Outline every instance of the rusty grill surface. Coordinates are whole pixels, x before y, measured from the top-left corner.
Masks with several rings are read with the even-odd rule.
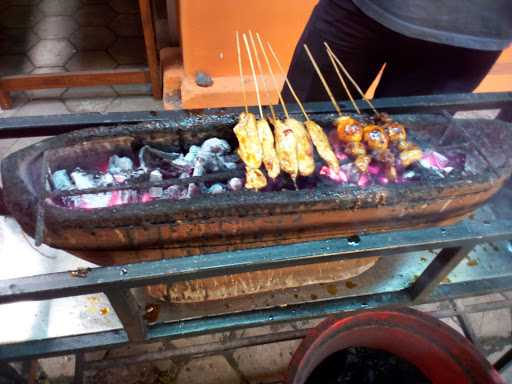
[[[295,231],[307,229],[308,223],[301,224],[304,215],[346,211],[353,215],[366,209],[389,207],[391,211],[383,211],[383,219],[389,219],[401,227],[418,225],[441,221],[450,217],[462,217],[484,202],[495,192],[510,173],[512,161],[505,156],[512,141],[512,132],[505,122],[482,120],[456,120],[442,115],[402,115],[395,118],[406,125],[414,141],[424,148],[463,153],[466,157],[466,169],[443,177],[427,174],[408,184],[373,185],[363,189],[356,186],[338,185],[320,182],[312,189],[259,192],[243,191],[211,196],[198,196],[189,200],[170,201],[164,200],[95,209],[68,209],[53,203],[52,198],[77,193],[73,192],[48,193],[42,186],[42,173],[47,163],[54,171],[57,164],[62,168],[71,167],[80,156],[80,163],[93,162],[106,154],[124,152],[143,143],[171,143],[177,150],[186,151],[192,144],[196,145],[211,137],[223,138],[236,148],[236,140],[232,131],[238,116],[232,113],[199,115],[191,113],[178,121],[158,121],[132,125],[86,129],[51,138],[12,154],[1,163],[6,205],[27,233],[37,235],[36,226],[43,223],[52,245],[61,246],[56,238],[67,229],[88,230],[93,237],[98,229],[122,229],[128,231],[136,226],[146,229],[156,225],[179,227],[182,223],[210,225],[217,221],[223,237],[244,233],[244,220],[272,220],[272,228],[285,232],[288,226]],[[452,209],[446,206],[424,219],[417,213],[432,203],[444,199],[448,201],[469,196],[468,202]],[[160,234],[149,243],[139,244],[129,235],[125,243],[111,246],[117,248],[155,247],[166,242]],[[330,113],[318,113],[310,116],[325,128],[330,127],[336,116]],[[121,188],[138,189],[191,181],[164,180],[164,182],[132,184]],[[109,248],[108,244],[89,244],[85,241],[74,245],[66,244],[66,248],[84,249]],[[222,174],[205,175],[202,180],[218,180],[240,174],[237,170]],[[213,234],[204,232],[190,234],[190,238],[205,239]],[[359,225],[353,231],[364,232],[366,217],[361,217]],[[253,242],[264,235],[263,231],[251,234]],[[88,190],[79,193],[105,192],[108,188]],[[391,212],[396,205],[404,207],[400,212]],[[477,193],[482,193],[481,199],[471,199]],[[183,240],[188,238],[184,235],[177,240]]]

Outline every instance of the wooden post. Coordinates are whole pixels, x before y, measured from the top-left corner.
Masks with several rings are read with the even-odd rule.
[[[147,58],[151,81],[153,97],[157,99],[162,99],[162,84],[161,75],[156,44],[156,38],[151,6],[151,0],[139,0],[139,4],[144,35]]]

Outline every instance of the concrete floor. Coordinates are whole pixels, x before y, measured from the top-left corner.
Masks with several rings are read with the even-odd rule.
[[[5,0],[0,2],[0,74],[33,73],[87,69],[119,68],[145,65],[135,0]],[[203,358],[167,360],[99,371],[87,378],[89,383],[202,383],[270,383],[279,381],[284,375],[291,356],[298,345],[298,340],[270,345],[246,348]],[[162,103],[151,98],[149,86],[114,86],[22,92],[13,94],[14,108],[7,111],[0,111],[0,127],[2,117],[66,114],[80,112],[103,112],[149,110],[162,110]],[[492,363],[512,345],[512,317],[510,308],[469,315],[470,324],[478,337],[478,345]],[[192,343],[203,343],[234,338],[259,332],[271,333],[294,326],[282,325],[218,335],[112,350],[95,354],[96,358],[105,354],[116,356],[134,352],[134,348],[146,351],[155,351],[165,348],[179,348]],[[74,367],[74,356],[40,360],[41,382],[68,383]],[[0,159],[11,153],[35,142],[41,138],[0,140]],[[496,300],[496,295],[460,300],[461,305]],[[446,308],[447,303],[437,303],[422,308],[428,311]],[[460,327],[456,318],[447,318],[445,322],[460,332]],[[490,111],[485,116],[493,117]]]

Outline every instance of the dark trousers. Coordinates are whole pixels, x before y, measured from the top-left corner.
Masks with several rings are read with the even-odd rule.
[[[303,48],[305,42],[309,47],[336,98],[341,101],[347,98],[324,48],[323,41],[327,42],[364,92],[372,82],[385,62],[386,67],[376,92],[376,97],[420,95],[466,92],[472,92],[485,76],[498,58],[500,51],[488,51],[460,48],[407,37],[390,30],[367,16],[350,0],[320,0],[313,12],[295,50],[288,76],[300,99],[304,101],[325,101],[328,97]],[[285,86],[283,93],[286,101],[293,102],[291,95]],[[354,98],[361,97],[351,88]]]

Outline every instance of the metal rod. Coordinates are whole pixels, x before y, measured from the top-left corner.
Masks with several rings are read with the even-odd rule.
[[[285,322],[300,320],[359,309],[374,308],[391,305],[412,305],[410,297],[404,290],[393,292],[383,292],[357,297],[350,297],[303,303],[305,304],[273,308],[221,315],[150,326],[146,342],[175,338],[180,338],[197,335]],[[0,349],[0,361],[11,361],[35,357],[41,357],[61,355],[82,350],[103,349],[128,344],[126,332],[122,330],[113,330],[78,336],[66,336],[53,339],[32,340],[9,345],[5,344]],[[431,296],[426,298],[424,303],[457,298],[494,293],[512,289],[512,278],[507,277],[492,278],[455,283],[443,284],[435,289]]]
[[[44,151],[42,155],[40,183],[40,188],[36,212],[35,246],[39,247],[42,243],[44,238],[45,226],[45,213],[44,204],[47,194],[46,186],[47,182],[48,162],[48,158],[47,151]]]
[[[413,301],[423,301],[434,289],[459,263],[469,253],[472,247],[455,247],[445,248],[436,256],[419,277],[408,289],[410,296]]]
[[[477,242],[483,242],[512,238],[512,227],[509,220],[496,220],[488,225],[482,225],[478,222],[464,222],[445,228],[442,236],[439,228],[376,234],[360,236],[361,241],[356,247],[345,238],[341,238],[267,247],[263,257],[261,249],[248,249],[235,252],[226,252],[139,263],[130,265],[95,268],[88,272],[85,277],[78,278],[67,272],[4,280],[0,281],[0,304],[26,300],[42,300],[98,292],[109,288],[120,287],[124,288],[157,284],[166,281],[179,281],[289,266],[303,265],[321,262],[359,258],[369,256],[391,257],[397,253],[428,249],[435,249],[451,247],[472,246]],[[432,263],[438,263],[443,258],[438,256]],[[422,281],[421,277],[417,283]]]
[[[141,310],[135,298],[129,289],[123,289],[118,288],[114,289],[108,289],[104,291],[114,309],[126,332],[130,341],[137,342],[145,340],[147,333],[147,328],[142,316]]]
[[[51,115],[42,117],[38,116],[16,117],[3,118],[0,128],[0,139],[45,136],[51,136],[86,128],[159,121],[175,122],[196,112],[186,113],[182,111],[144,111],[139,112],[82,113],[65,115]],[[420,96],[394,97],[373,99],[373,103],[376,109],[390,113],[430,113],[445,110],[452,112],[457,111],[502,108],[512,108],[512,92],[495,92],[493,93],[466,93]],[[334,112],[333,106],[328,102],[312,102],[303,104],[306,110],[310,114]],[[220,109],[199,110],[202,116],[216,116],[220,114],[233,113],[234,121],[243,108],[224,108]],[[345,110],[351,109],[351,103],[348,101],[337,103]],[[359,106],[363,110],[370,110],[370,108]]]

